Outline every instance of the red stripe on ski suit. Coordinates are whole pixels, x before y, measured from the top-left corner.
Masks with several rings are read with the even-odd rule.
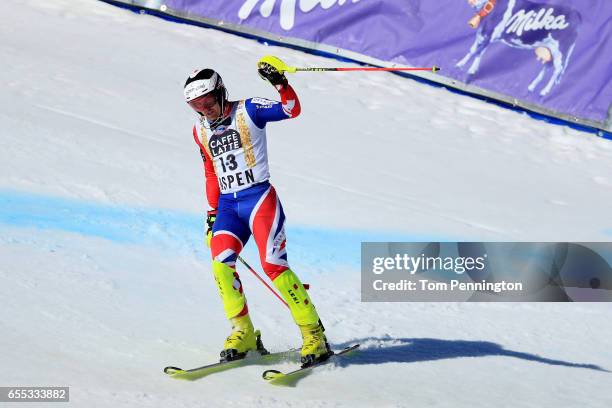
[[[258,249],[262,266],[267,276],[273,280],[289,268],[284,260],[284,265],[275,264],[268,262],[267,251],[274,246],[273,242],[269,247],[268,240],[274,241],[275,237],[273,235],[276,231],[278,227],[278,223],[274,223],[278,213],[280,221],[280,210],[275,189],[271,186],[269,191],[258,209],[253,219],[252,234],[256,242]],[[285,247],[285,239],[279,246],[279,250]]]
[[[193,136],[195,141],[199,147],[204,163],[205,183],[206,197],[209,205],[213,210],[208,212],[214,214],[215,214],[218,207],[218,203],[220,192],[219,184],[212,159],[204,147],[199,140],[196,127],[194,125],[193,130]]]

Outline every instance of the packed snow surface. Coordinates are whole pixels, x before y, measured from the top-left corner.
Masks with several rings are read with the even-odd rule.
[[[204,195],[201,159],[190,133],[195,117],[182,100],[182,84],[193,68],[211,66],[221,73],[232,98],[277,97],[273,88],[258,77],[255,64],[262,55],[273,54],[295,66],[332,66],[339,62],[283,48],[271,47],[237,36],[141,15],[93,0],[5,0],[0,35],[0,295],[0,386],[70,386],[71,407],[331,406],[540,407],[612,406],[612,329],[609,304],[465,303],[360,303],[359,243],[370,240],[607,241],[612,237],[612,143],[578,131],[534,120],[525,115],[386,73],[301,73],[288,77],[301,98],[303,113],[296,119],[267,126],[271,175],[287,214],[289,260],[304,282],[308,282],[334,349],[359,342],[363,350],[338,364],[328,365],[287,388],[273,387],[260,378],[264,367],[253,365],[190,382],[175,381],[161,373],[165,365],[192,367],[215,361],[228,329],[212,277],[208,250],[202,245]],[[299,334],[285,308],[239,265],[254,321],[267,347],[276,352],[300,344]],[[252,242],[243,255],[260,270]],[[297,364],[287,360],[274,367],[287,371]]]

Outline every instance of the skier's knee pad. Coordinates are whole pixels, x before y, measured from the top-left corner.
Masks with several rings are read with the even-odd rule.
[[[223,304],[224,310],[228,319],[230,319],[238,315],[243,309],[246,303],[246,299],[244,295],[242,285],[238,274],[235,269],[224,263],[213,260],[212,267],[213,273]]]
[[[319,317],[317,312],[305,288],[296,275],[291,269],[288,269],[275,278],[273,283],[289,306],[295,322],[300,326],[314,324],[318,323]]]

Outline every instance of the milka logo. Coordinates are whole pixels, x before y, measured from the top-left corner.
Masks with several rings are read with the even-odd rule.
[[[319,5],[322,9],[326,10],[337,4],[341,6],[347,2],[356,3],[361,0],[279,0],[280,4],[280,24],[283,29],[288,30],[292,29],[294,25],[295,19],[296,5],[302,12],[307,13],[311,11]],[[246,0],[238,12],[239,18],[243,20],[248,18],[259,2],[261,2],[259,9],[260,15],[267,18],[271,15],[277,0]]]
[[[562,30],[568,27],[570,25],[566,21],[565,15],[553,16],[554,11],[553,8],[546,9],[542,8],[537,12],[533,10],[526,13],[524,9],[520,10],[512,16],[506,26],[508,27],[506,33],[510,34],[515,32],[517,36],[521,36],[524,31],[534,31],[544,29],[549,31],[556,30]]]

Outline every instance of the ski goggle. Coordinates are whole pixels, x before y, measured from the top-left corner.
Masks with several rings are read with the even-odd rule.
[[[214,107],[217,102],[216,97],[213,93],[208,93],[210,94],[203,95],[188,102],[187,102],[194,110],[199,111],[203,111],[208,110]]]

